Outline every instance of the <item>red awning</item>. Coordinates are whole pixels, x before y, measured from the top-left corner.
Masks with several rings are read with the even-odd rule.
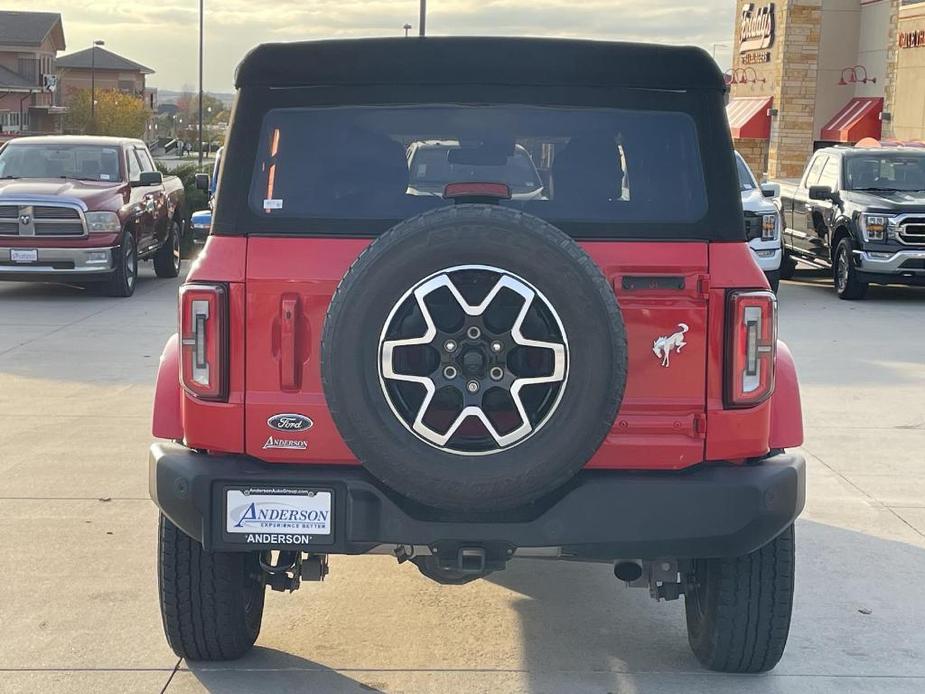
[[[852,98],[822,129],[820,139],[826,141],[854,143],[866,137],[879,139],[881,135],[881,122],[880,117],[883,106],[883,98],[877,97]]]
[[[770,118],[769,111],[773,97],[738,97],[730,100],[726,107],[727,117],[731,133],[733,139],[768,139],[770,132]]]

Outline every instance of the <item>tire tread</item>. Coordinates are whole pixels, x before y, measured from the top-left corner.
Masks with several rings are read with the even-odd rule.
[[[242,565],[248,555],[233,553],[209,553],[162,515],[159,530],[159,555],[158,578],[163,627],[169,644],[177,656],[192,660],[227,660],[239,658],[250,649],[256,639],[263,607],[262,592],[257,608],[257,630],[251,629],[244,614],[241,587],[236,577],[242,576]]]
[[[745,556],[697,561],[698,570],[705,575],[699,579],[706,582],[706,592],[712,592],[713,603],[705,615],[699,616],[689,602],[687,608],[688,630],[692,649],[700,661],[708,668],[724,672],[755,673],[767,671],[774,667],[782,657],[788,636],[792,611],[794,580],[794,532],[792,525],[779,536],[763,547]]]

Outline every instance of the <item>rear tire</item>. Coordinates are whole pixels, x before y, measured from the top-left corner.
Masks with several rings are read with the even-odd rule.
[[[168,643],[176,655],[189,660],[220,661],[240,658],[251,649],[260,631],[265,597],[265,577],[260,567],[257,553],[206,552],[200,544],[186,535],[169,520],[161,514],[159,528],[158,559],[159,597],[164,630]]]
[[[863,299],[870,284],[859,279],[857,269],[852,261],[854,246],[850,238],[845,237],[837,245],[833,266],[833,273],[835,289],[840,299],[849,300],[856,300]]]
[[[137,281],[138,262],[137,257],[137,249],[134,237],[130,231],[126,230],[123,235],[122,243],[114,251],[114,263],[115,269],[111,276],[104,286],[104,291],[106,295],[114,297],[129,297],[133,295]]]
[[[765,273],[771,290],[777,295],[779,287],[781,276],[781,274],[779,270],[775,271],[769,271]]]
[[[797,263],[793,257],[788,252],[785,247],[783,251],[781,263],[779,270],[779,279],[788,280],[793,278]]]
[[[171,220],[168,237],[163,245],[156,253],[153,259],[154,269],[158,278],[174,278],[179,275],[181,262],[180,235],[180,228],[177,220]]]
[[[780,661],[788,638],[794,592],[794,528],[792,524],[779,536],[763,547],[747,555],[730,558],[695,560],[685,597],[685,604],[689,642],[694,654],[703,665],[712,670],[734,673],[755,673],[770,670]]]

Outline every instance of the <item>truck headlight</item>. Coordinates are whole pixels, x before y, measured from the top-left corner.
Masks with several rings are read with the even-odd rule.
[[[88,231],[92,233],[118,233],[121,229],[121,224],[117,214],[110,212],[90,212],[85,215]]]
[[[778,213],[772,214],[764,214],[762,221],[762,233],[761,238],[765,241],[773,240],[777,237],[778,229]]]
[[[888,215],[878,214],[860,214],[860,227],[864,241],[868,242],[873,241],[885,241],[887,238],[887,229],[891,219]]]

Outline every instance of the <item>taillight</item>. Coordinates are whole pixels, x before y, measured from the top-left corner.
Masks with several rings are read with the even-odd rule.
[[[726,406],[735,408],[753,406],[764,401],[773,394],[777,335],[777,303],[775,295],[768,291],[736,291],[729,294],[727,306],[727,345]]]
[[[223,285],[200,284],[184,284],[180,289],[181,381],[190,396],[205,400],[227,400],[228,349],[227,290]]]

